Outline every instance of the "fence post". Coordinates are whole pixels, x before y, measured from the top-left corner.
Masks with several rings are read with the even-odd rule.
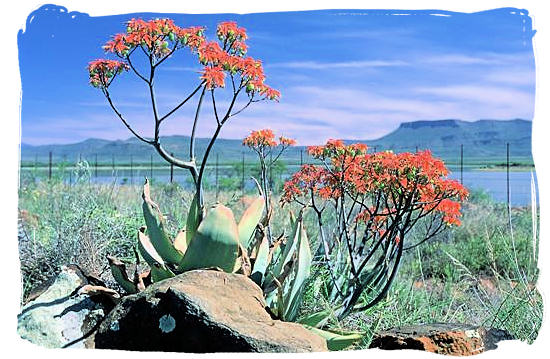
[[[65,154],[63,154],[63,158],[62,162],[63,166],[63,171],[61,175],[62,177],[63,182],[65,183],[65,177],[68,163],[67,160],[67,155]]]
[[[170,183],[173,183],[173,179],[174,167],[172,163],[170,163]],[[174,155],[172,152],[171,154],[172,158]]]
[[[463,144],[461,144],[460,147],[460,183],[463,184]]]
[[[216,193],[216,201],[218,201],[219,191],[219,184],[218,180],[219,172],[218,174],[219,168],[218,170],[219,164],[219,153],[216,153],[215,173],[215,177]]]
[[[48,177],[51,181],[52,175],[52,151],[49,151],[49,166]]]
[[[511,204],[510,183],[510,145],[508,142],[506,145],[506,168],[507,196],[507,202],[508,214],[510,215]]]
[[[303,166],[303,149],[300,149],[300,166]]]
[[[115,168],[115,156],[113,152],[112,157],[112,169],[114,172]]]
[[[130,184],[133,185],[133,157],[134,156],[130,155]]]
[[[98,157],[96,152],[95,157],[95,177],[97,180],[98,174]]]
[[[153,178],[153,156],[151,153],[150,158],[150,177],[152,181]]]

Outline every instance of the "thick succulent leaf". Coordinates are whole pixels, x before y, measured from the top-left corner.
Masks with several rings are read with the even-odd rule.
[[[116,281],[127,293],[132,294],[137,293],[138,291],[137,285],[129,279],[126,271],[126,267],[123,262],[116,258],[111,256],[107,256],[108,262],[113,276]]]
[[[232,272],[235,268],[239,250],[238,229],[232,211],[228,208],[220,204],[211,208],[206,216],[199,226],[180,264],[179,269],[184,271],[201,268],[218,267],[227,272]]]
[[[188,215],[186,221],[186,240],[188,245],[193,238],[196,232],[199,225],[200,217],[200,210],[198,202],[198,193],[194,196],[189,208]]]
[[[174,247],[165,228],[164,219],[157,204],[151,200],[149,182],[146,178],[142,196],[143,200],[142,209],[147,228],[147,232],[153,246],[165,262],[172,264],[177,264],[182,260],[183,254]]]
[[[336,333],[315,328],[310,326],[304,325],[305,328],[322,337],[326,340],[327,346],[330,351],[334,351],[343,350],[347,348],[360,342],[364,338],[366,334],[358,333]]]
[[[294,221],[294,225],[293,225],[291,233],[287,240],[283,250],[273,270],[273,276],[278,277],[280,276],[286,264],[290,262],[297,249],[297,237],[299,221]],[[291,217],[293,216],[291,211]],[[301,221],[301,215],[299,220]]]
[[[264,277],[269,263],[269,243],[266,236],[264,236],[259,248],[254,264],[251,276],[252,280],[261,287],[263,282]]]
[[[252,241],[254,234],[256,228],[262,217],[264,210],[265,206],[265,202],[263,196],[258,196],[250,205],[244,212],[240,221],[238,225],[239,239],[240,242],[243,247],[248,250]]]
[[[154,283],[170,278],[174,277],[175,275],[171,270],[166,267],[160,266],[158,264],[154,264],[151,268],[151,281]]]
[[[173,243],[174,247],[178,250],[184,255],[188,247],[187,234],[185,230],[181,230],[176,236]]]
[[[279,277],[275,277],[270,273],[265,277],[263,285],[263,289],[264,295],[268,294],[284,284],[288,276],[293,272],[294,268],[295,258],[294,258],[286,264],[283,271]]]
[[[306,281],[309,276],[311,267],[312,256],[306,231],[303,225],[302,217],[300,217],[297,222],[298,226],[297,233],[296,232],[298,250],[294,273],[289,290],[285,297],[285,311],[284,316],[285,320],[292,321],[296,319],[300,305],[302,301],[303,292]]]
[[[280,237],[269,249],[269,252],[267,261],[268,265],[264,273],[263,279],[263,283],[262,285],[265,291],[267,287],[274,285],[274,277],[273,273],[278,264],[281,253],[281,248],[283,245],[284,237]],[[285,279],[288,273],[284,274],[285,270],[283,268],[283,274],[279,275]],[[292,262],[288,262],[287,266]],[[288,268],[290,271],[291,267]]]
[[[149,237],[145,233],[145,227],[143,227],[138,230],[138,248],[139,252],[143,258],[148,264],[151,267],[156,264],[156,265],[165,266],[165,262],[155,249]]]
[[[286,264],[281,275],[277,278],[273,277],[272,273],[268,272],[270,274],[265,277],[263,285],[263,291],[266,302],[268,307],[272,310],[275,315],[280,316],[284,315],[284,295],[286,279],[290,275],[294,268],[295,259],[294,257],[291,261]]]
[[[280,239],[276,240],[270,248],[269,251],[269,256],[268,261],[270,265],[275,264],[278,260],[281,254],[282,247],[284,247],[283,245],[284,239],[282,236]]]
[[[321,311],[310,314],[306,316],[302,317],[297,320],[297,323],[303,324],[312,327],[320,328],[326,324],[333,314],[333,309],[326,309]]]
[[[143,226],[138,232],[138,249],[141,255],[149,265],[151,269],[151,278],[152,282],[157,282],[161,280],[169,278],[174,277],[174,273],[168,268],[162,258],[157,252],[154,247],[149,237],[144,233]]]
[[[291,209],[290,211],[289,209],[289,218],[290,228],[295,228],[296,224],[296,217]]]

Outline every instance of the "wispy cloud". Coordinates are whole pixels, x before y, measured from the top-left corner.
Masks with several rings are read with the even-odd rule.
[[[463,100],[474,103],[484,104],[488,107],[497,105],[500,108],[509,108],[511,114],[519,109],[524,109],[532,103],[534,98],[532,94],[527,92],[511,88],[494,86],[483,84],[477,85],[456,85],[441,87],[424,87],[416,88],[415,91],[419,93],[432,95],[437,97],[458,100]]]
[[[436,53],[418,56],[414,61],[414,63],[419,64],[426,63],[424,64],[445,65],[511,65],[531,61],[533,57],[532,53],[526,52],[521,52],[519,53],[487,53],[471,54],[449,53]]]
[[[483,75],[482,79],[488,82],[500,84],[520,86],[531,86],[535,84],[536,75],[534,70],[522,68],[510,68],[506,70],[502,70],[492,71],[487,73]]]
[[[530,22],[523,31],[506,10],[468,16],[434,10],[430,16],[388,16],[394,13],[412,13],[408,11],[347,11],[346,17],[337,11],[306,14],[246,15],[241,18],[250,35],[251,55],[265,61],[267,82],[282,92],[281,103],[262,102],[254,104],[230,120],[221,133],[222,137],[241,138],[251,130],[266,127],[296,138],[303,144],[319,143],[329,138],[372,139],[385,135],[406,121],[452,118],[475,120],[482,118],[507,119],[517,117],[531,119],[534,107],[534,59],[530,41]],[[128,138],[130,134],[113,113],[103,97],[88,88],[80,59],[69,63],[59,60],[63,51],[51,51],[45,58],[38,51],[41,47],[64,48],[66,37],[43,37],[54,28],[64,28],[58,16],[32,26],[37,30],[27,32],[19,41],[23,86],[22,133],[24,142],[47,142],[55,138],[69,143],[89,137]],[[157,110],[163,116],[195,89],[202,67],[175,57],[160,67],[156,81]],[[117,107],[140,134],[149,135],[153,129],[151,103],[145,83],[130,74],[119,79],[110,90]],[[187,134],[190,130],[199,94],[162,124],[162,134]],[[112,26],[92,19],[75,25],[68,34],[73,40],[91,33],[102,33]],[[202,105],[198,136],[210,136],[217,125],[207,97]],[[228,97],[219,88],[216,99],[220,112],[227,108]],[[217,21],[217,15],[192,19],[185,15],[177,21]],[[74,40],[76,54],[89,53],[88,45]],[[51,91],[45,91],[45,82],[53,86]],[[120,26],[120,18],[115,18],[116,25]]]
[[[462,65],[490,65],[501,64],[503,60],[493,57],[481,57],[471,56],[460,54],[449,54],[441,55],[435,54],[434,56],[422,58],[419,62],[430,64]]]
[[[483,118],[508,119],[518,117],[529,119],[532,114],[533,96],[529,93],[513,89],[478,85],[446,87],[431,87],[403,89],[393,94],[383,94],[372,91],[343,88],[331,88],[312,86],[294,87],[287,90],[289,100],[267,106],[257,106],[224,129],[224,136],[235,138],[243,137],[250,129],[268,127],[296,138],[303,144],[321,143],[330,138],[363,139],[373,139],[383,136],[398,127],[401,122],[419,120],[435,120],[447,118],[457,118],[465,120],[476,120]]]
[[[298,69],[321,70],[328,70],[352,68],[369,68],[384,67],[407,66],[410,64],[405,61],[397,60],[365,60],[363,61],[331,62],[301,61],[303,62],[291,62],[275,63],[266,65],[266,68],[281,68]]]

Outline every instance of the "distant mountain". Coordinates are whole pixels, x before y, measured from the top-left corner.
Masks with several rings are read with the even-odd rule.
[[[460,156],[460,147],[462,143],[465,160],[488,159],[501,161],[506,158],[506,143],[510,143],[510,153],[513,158],[531,159],[531,121],[517,119],[508,121],[492,120],[481,120],[473,122],[450,120],[404,122],[395,131],[376,140],[350,141],[367,143],[372,149],[399,152],[429,149],[437,156],[454,162]],[[96,155],[99,163],[111,163],[113,156],[117,164],[130,163],[130,155],[134,163],[149,163],[152,155],[154,163],[164,163],[163,159],[158,156],[152,147],[134,138],[112,141],[100,139],[89,139],[78,143],[61,145],[46,145],[34,146],[26,144],[21,144],[21,162],[29,164],[36,160],[41,163],[47,163],[50,150],[55,163],[65,160],[73,163],[80,157],[94,163]],[[210,161],[215,161],[217,154],[221,163],[241,161],[244,152],[246,161],[254,160],[255,156],[253,152],[242,146],[241,140],[229,139],[219,139],[214,146]],[[187,158],[190,138],[186,136],[168,136],[161,138],[161,142],[167,150],[182,158]],[[285,160],[299,163],[303,147],[298,146],[290,149],[284,155]],[[197,158],[201,158],[208,143],[207,138],[198,138],[196,144]]]
[[[166,163],[150,145],[146,144],[135,138],[125,140],[116,140],[112,141],[100,139],[88,139],[84,141],[72,144],[58,145],[60,144],[34,146],[26,144],[21,144],[21,162],[27,164],[35,162],[46,163],[49,159],[49,152],[52,152],[52,158],[53,162],[67,161],[72,163],[81,158],[94,164],[96,157],[99,164],[110,164],[114,160],[118,164],[128,164],[131,160],[135,163],[149,163],[152,157],[153,163]],[[255,159],[255,153],[242,145],[242,140],[220,138],[216,142],[210,155],[210,161],[215,161],[218,155],[219,163],[241,162],[244,153],[246,162]],[[165,149],[180,158],[187,159],[189,155],[189,148],[190,136],[171,136],[161,137],[160,141]],[[209,142],[208,138],[197,138],[195,148],[197,159],[201,159]],[[300,161],[300,152],[304,147],[289,148],[285,154],[285,160]]]
[[[363,141],[376,150],[392,150],[396,152],[412,151],[424,149],[429,149],[437,156],[446,159],[457,159],[460,155],[460,148],[463,144],[464,159],[476,158],[481,158],[501,160],[506,158],[506,144],[510,143],[510,156],[516,158],[520,157],[531,158],[531,142],[532,122],[520,119],[510,120],[481,120],[473,122],[450,119],[448,120],[404,122],[393,132],[376,140],[370,141]]]

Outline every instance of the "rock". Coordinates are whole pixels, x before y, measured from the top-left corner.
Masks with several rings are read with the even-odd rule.
[[[266,305],[260,288],[248,278],[242,275],[210,270],[196,270],[184,273],[177,276],[152,285],[140,293],[124,297],[103,322],[95,334],[95,348],[102,348],[147,351],[193,352],[197,353],[212,352],[306,352],[327,350],[325,340],[295,323],[290,323],[273,320],[265,309]]]
[[[437,324],[410,326],[397,328],[381,332],[375,335],[371,343],[370,347],[388,350],[403,349],[416,349],[441,354],[461,356],[478,354],[487,350],[496,349],[498,341],[505,340],[510,340],[514,339],[508,332],[497,329],[491,329],[461,324],[453,324],[435,323]]]
[[[57,348],[69,346],[80,347],[88,346],[87,336],[96,328],[99,323],[114,306],[112,299],[116,297],[116,293],[100,291],[101,283],[87,276],[76,266],[70,265],[62,268],[59,274],[32,292],[18,317],[18,333],[22,338],[39,345],[51,348]]]

